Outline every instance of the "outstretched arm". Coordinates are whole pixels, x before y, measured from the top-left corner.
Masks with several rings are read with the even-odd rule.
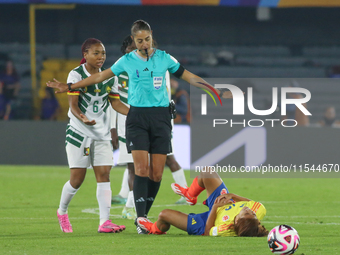
[[[87,87],[88,86],[99,83],[114,76],[115,75],[110,68],[101,72],[94,74],[87,78],[73,84],[69,85],[60,82],[55,79],[53,80],[55,81],[49,81],[46,83],[48,87],[51,87],[57,89],[56,93],[62,93],[66,92],[71,89],[72,90],[79,88]]]
[[[200,77],[192,73],[185,69],[181,77],[180,78],[186,81],[190,84],[196,87],[200,88],[207,89],[211,92],[214,93],[211,89],[201,84],[202,82],[211,86],[210,84]],[[223,92],[217,89],[215,89],[219,96],[221,96],[224,98],[232,98],[232,93],[229,91],[223,91]]]

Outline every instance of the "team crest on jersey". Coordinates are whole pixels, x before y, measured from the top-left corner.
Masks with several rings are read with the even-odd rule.
[[[100,93],[102,91],[99,89],[95,89],[94,92],[96,93]]]
[[[87,148],[84,148],[84,156],[89,156],[90,152],[90,148],[89,147],[85,147]]]
[[[225,221],[229,220],[229,216],[228,215],[224,215],[222,218],[223,221]]]
[[[111,87],[107,86],[106,88],[106,92],[109,94],[111,91]]]
[[[220,195],[227,194],[227,190],[224,188],[223,188],[220,193]]]
[[[122,86],[124,89],[127,85],[127,82],[126,81],[122,81]]]
[[[226,221],[230,218],[229,217],[228,215],[224,215],[222,218],[222,221]]]

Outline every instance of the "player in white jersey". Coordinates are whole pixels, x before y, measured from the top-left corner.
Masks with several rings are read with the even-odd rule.
[[[118,164],[123,165],[127,165],[127,168],[124,173],[121,189],[118,195],[112,197],[112,204],[125,204],[122,214],[122,218],[135,219],[135,214],[133,196],[132,190],[134,177],[134,168],[132,154],[127,153],[125,131],[126,116],[118,113],[117,118],[118,128],[117,128],[119,144],[119,153]],[[166,164],[171,170],[175,182],[182,186],[187,186],[184,172],[176,160],[173,151],[167,155]],[[120,99],[129,107],[127,103],[128,92],[129,76],[125,73],[118,75]],[[135,43],[129,35],[124,40],[121,49],[122,53],[125,54],[130,52],[136,49]],[[166,84],[169,96],[169,102],[171,99],[170,76],[168,71],[166,74]],[[175,203],[180,204],[186,204],[186,200],[182,197]],[[171,122],[173,127],[173,119]],[[174,142],[172,138],[170,142]]]
[[[114,109],[123,114],[127,114],[129,110],[119,99],[116,79],[111,78],[102,82],[95,84],[84,89],[73,90],[69,89],[68,96],[70,108],[68,114],[70,121],[66,133],[66,149],[70,173],[70,180],[66,182],[62,190],[60,204],[57,213],[60,226],[63,232],[73,232],[68,216],[67,211],[69,204],[85,179],[87,167],[92,165],[97,181],[97,198],[99,206],[99,211],[100,221],[98,231],[100,233],[110,233],[119,232],[125,229],[125,226],[113,224],[109,219],[111,202],[110,171],[113,164],[113,159],[110,142],[111,138],[110,133],[110,126],[111,112],[109,109],[110,103]],[[96,73],[103,71],[102,67],[106,58],[104,45],[98,39],[90,38],[83,43],[82,48],[83,59],[81,65],[72,70],[69,74],[67,81],[68,86],[86,78]]]

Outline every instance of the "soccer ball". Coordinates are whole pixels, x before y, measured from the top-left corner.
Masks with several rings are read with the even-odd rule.
[[[272,253],[277,254],[285,255],[288,254],[293,254],[297,249],[299,245],[300,240],[299,236],[297,232],[293,227],[286,225],[280,225],[275,227],[269,232],[267,240],[268,240],[268,245],[272,252]]]

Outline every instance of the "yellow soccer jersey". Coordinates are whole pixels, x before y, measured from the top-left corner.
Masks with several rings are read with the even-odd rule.
[[[266,209],[261,203],[253,201],[244,201],[238,202],[232,204],[228,204],[224,206],[217,209],[217,213],[215,222],[215,226],[210,229],[210,236],[236,236],[236,234],[232,228],[230,228],[234,223],[234,219],[240,212],[244,206],[246,206],[256,213],[257,218],[261,221],[264,217],[266,213]]]

